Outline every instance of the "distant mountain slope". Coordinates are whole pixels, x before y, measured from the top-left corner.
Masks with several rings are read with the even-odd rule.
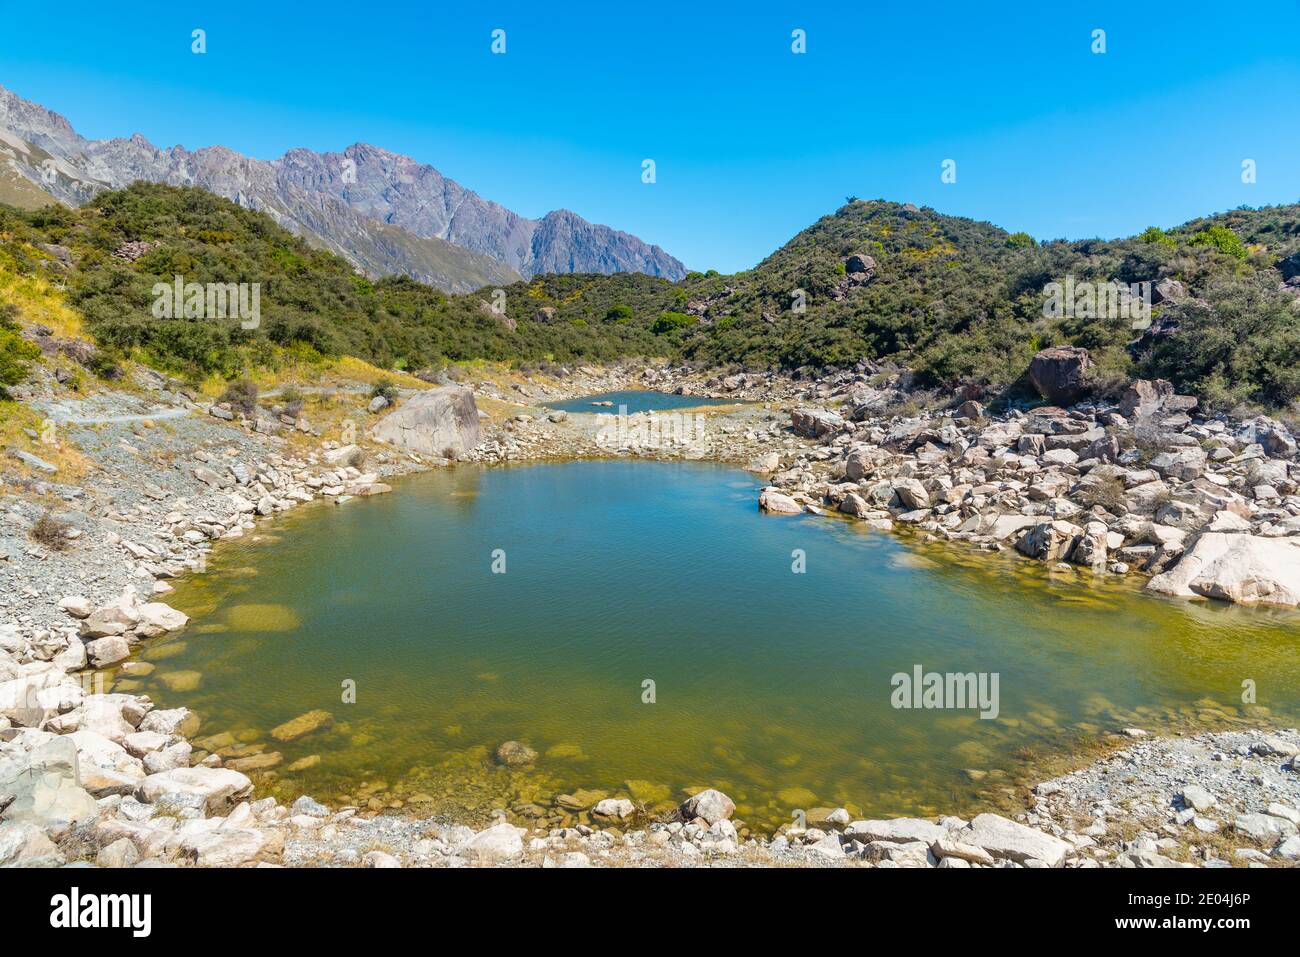
[[[105,189],[123,187],[137,180],[202,188],[273,217],[281,225],[341,255],[372,275],[400,273],[459,293],[547,271],[639,272],[676,279],[686,274],[681,262],[634,236],[587,221],[568,211],[552,212],[539,221],[522,217],[442,176],[435,168],[373,146],[357,143],[341,153],[320,153],[298,148],[273,161],[252,159],[220,145],[191,152],[180,146],[160,150],[142,136],[96,141],[81,138],[64,117],[0,87],[0,131],[12,152],[9,166],[36,186],[68,203],[81,204]]]
[[[28,209],[37,208],[55,201],[54,195],[46,190],[42,177],[45,166],[54,160],[48,152],[0,128],[0,202],[20,208]],[[37,174],[33,179],[33,170]]]

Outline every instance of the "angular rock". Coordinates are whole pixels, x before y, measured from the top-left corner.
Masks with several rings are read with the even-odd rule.
[[[931,506],[929,494],[923,485],[916,479],[905,479],[894,484],[894,491],[900,500],[909,510],[926,509]]]
[[[19,756],[0,759],[0,793],[7,796],[8,804],[3,813],[6,821],[29,824],[44,828],[94,821],[98,815],[98,807],[93,796],[81,786],[77,747],[69,736],[56,736],[35,749]]]
[[[1088,350],[1070,345],[1045,349],[1036,354],[1031,362],[1028,375],[1031,383],[1041,396],[1051,402],[1061,405],[1068,405],[1078,401],[1088,393],[1088,374],[1092,366]]]
[[[233,867],[252,863],[262,858],[275,856],[283,844],[283,839],[271,831],[254,828],[222,827],[185,836],[180,843],[181,850],[187,859],[198,866],[211,867]]]
[[[1050,562],[1063,561],[1070,555],[1082,530],[1071,523],[1061,520],[1046,522],[1031,526],[1016,543],[1015,549],[1028,557]]]
[[[328,464],[334,466],[359,466],[364,458],[364,453],[358,446],[351,444],[334,449],[323,451],[322,458]]]
[[[707,789],[692,796],[680,805],[679,814],[682,819],[688,822],[696,818],[702,818],[707,824],[712,825],[719,821],[729,819],[735,811],[735,804],[727,795],[715,789]]]
[[[481,443],[482,437],[477,407],[472,390],[457,386],[444,386],[422,392],[408,399],[395,411],[388,414],[375,425],[373,432],[377,440],[424,454],[443,456],[450,452],[453,457],[476,447]]]
[[[95,668],[104,668],[130,657],[130,645],[126,638],[119,636],[109,636],[100,638],[87,642],[85,646],[89,663]]]
[[[140,791],[144,800],[154,802],[168,794],[191,795],[201,799],[209,813],[218,813],[248,798],[252,792],[253,785],[250,779],[242,773],[227,769],[199,766],[190,768],[179,768],[147,776],[141,784]]]
[[[864,843],[879,841],[894,843],[926,842],[926,844],[948,838],[948,829],[929,820],[912,818],[900,818],[885,820],[863,820],[851,822],[845,833]]]
[[[778,514],[797,514],[802,512],[803,508],[791,497],[774,488],[764,488],[760,494],[759,499],[759,508],[763,511]]]
[[[632,817],[635,813],[635,807],[630,800],[607,798],[597,803],[591,812],[596,816],[617,819],[621,820]]]
[[[844,426],[844,420],[840,415],[823,409],[796,409],[791,412],[792,427],[796,434],[810,438],[818,438],[836,432]]]
[[[1071,847],[1067,842],[1038,830],[990,813],[983,813],[976,816],[966,827],[954,833],[953,838],[959,842],[982,848],[994,857],[1007,859],[1020,863],[1032,860],[1040,861],[1050,867],[1059,867],[1063,862]]]
[[[508,823],[503,822],[476,833],[456,850],[458,855],[484,863],[495,863],[519,857],[523,854],[522,830]]]
[[[182,629],[189,621],[189,616],[161,602],[149,602],[139,606],[139,621],[134,630],[136,635],[142,638],[152,638],[168,632]]]
[[[1300,605],[1300,547],[1287,538],[1274,539],[1244,534],[1209,532],[1201,534],[1173,568],[1151,579],[1145,587],[1155,593],[1175,596],[1215,598],[1233,602],[1287,605]]]
[[[141,731],[152,731],[169,736],[178,735],[188,736],[198,730],[199,718],[186,708],[176,708],[149,712],[138,724]]]

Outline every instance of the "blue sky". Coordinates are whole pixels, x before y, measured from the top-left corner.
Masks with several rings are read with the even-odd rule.
[[[860,3],[406,3],[198,3],[62,4],[54,15],[46,4],[0,2],[0,83],[67,116],[83,135],[99,138],[141,132],[158,146],[222,144],[264,159],[296,146],[337,150],[359,140],[411,155],[485,196],[531,217],[561,206],[655,242],[694,268],[747,269],[849,195],[915,202],[1048,238],[1122,235],[1227,208],[1300,200],[1300,129],[1293,108],[1300,81],[1300,3],[1002,3]],[[506,29],[507,54],[490,53],[492,29]],[[207,31],[207,54],[190,53],[190,32]],[[807,54],[790,52],[794,28],[806,30]],[[644,158],[657,161],[657,183],[640,182]],[[957,183],[939,181],[944,159],[957,161]],[[1256,160],[1257,183],[1241,183],[1242,160]],[[1091,53],[1093,29],[1106,30],[1106,53]]]

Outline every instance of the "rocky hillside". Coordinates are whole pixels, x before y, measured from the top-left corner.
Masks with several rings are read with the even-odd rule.
[[[190,151],[181,146],[158,148],[140,135],[98,141],[83,139],[63,117],[0,87],[0,155],[10,179],[20,175],[30,186],[69,204],[81,204],[106,189],[120,188],[138,180],[182,186],[198,186],[250,208],[266,212],[282,226],[343,257],[373,276],[403,274],[450,291],[464,292],[545,271],[610,273],[630,270],[676,279],[686,272],[679,260],[629,234],[588,222],[564,209],[533,221],[481,197],[428,166],[371,145],[355,144],[339,154],[293,149],[277,160],[256,160],[219,145]]]

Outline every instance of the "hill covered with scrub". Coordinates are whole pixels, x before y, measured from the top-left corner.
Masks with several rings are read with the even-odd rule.
[[[753,269],[733,275],[693,273],[676,282],[637,273],[541,275],[499,288],[454,296],[404,278],[365,279],[342,258],[309,246],[266,217],[200,190],[141,184],[99,195],[82,208],[0,209],[0,269],[57,274],[68,298],[104,351],[130,355],[180,375],[235,377],[253,366],[352,355],[382,367],[415,371],[473,359],[572,363],[658,356],[724,368],[823,367],[873,359],[907,364],[922,384],[941,388],[970,383],[999,391],[1018,382],[1036,351],[1071,343],[1091,350],[1100,389],[1136,375],[1165,378],[1221,408],[1243,403],[1284,408],[1300,396],[1300,206],[1242,209],[1121,240],[1049,241],[908,205],[854,200],[804,230]],[[177,275],[198,283],[260,282],[262,323],[251,331],[234,322],[153,317],[153,286]],[[1085,309],[1045,315],[1046,288],[1068,278],[1077,283],[1153,283],[1151,327],[1136,329],[1130,316],[1091,316]]]

